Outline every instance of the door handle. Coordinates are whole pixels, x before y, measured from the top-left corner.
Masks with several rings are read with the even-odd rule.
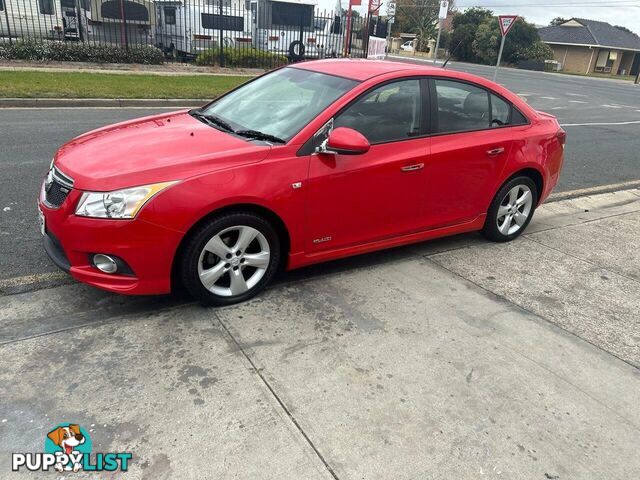
[[[419,170],[423,168],[424,168],[424,163],[420,163],[418,164],[417,164],[406,166],[401,167],[401,171],[404,172],[409,172]]]
[[[496,156],[502,154],[505,150],[505,148],[503,147],[499,147],[493,149],[487,150],[486,154],[491,157]]]

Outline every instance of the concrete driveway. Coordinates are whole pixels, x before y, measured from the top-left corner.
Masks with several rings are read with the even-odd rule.
[[[472,234],[356,258],[288,274],[261,296],[245,304],[219,309],[206,309],[177,297],[126,299],[76,284],[0,297],[0,478],[10,476],[10,452],[41,451],[46,433],[59,422],[77,422],[89,431],[96,451],[132,451],[133,458],[127,478],[376,479],[458,478],[563,479],[626,479],[639,478],[640,406],[640,253],[640,190],[634,190],[553,203],[540,209],[525,236],[510,244],[491,244]]]

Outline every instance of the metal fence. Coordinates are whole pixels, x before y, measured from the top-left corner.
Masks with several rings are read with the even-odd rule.
[[[369,36],[386,37],[387,24],[375,17],[349,16],[344,12],[319,11],[313,0],[300,0],[296,3],[272,0],[0,0],[0,35],[6,42],[24,38],[64,42],[80,42],[91,45],[110,45],[125,48],[151,46],[161,49],[167,61],[195,62],[201,65],[210,65],[269,68],[293,61],[312,58],[344,57],[366,57]]]

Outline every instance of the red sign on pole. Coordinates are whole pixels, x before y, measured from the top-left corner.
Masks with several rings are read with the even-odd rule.
[[[350,2],[350,6],[360,6],[362,4],[362,0],[351,0]]]
[[[499,18],[499,23],[501,32],[503,37],[507,35],[510,30],[518,17],[517,15],[500,15]]]

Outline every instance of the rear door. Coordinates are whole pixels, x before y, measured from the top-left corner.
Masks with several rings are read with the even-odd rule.
[[[512,120],[511,105],[482,87],[470,83],[449,79],[432,79],[430,83],[432,95],[431,114],[432,120],[431,154],[426,169],[428,221],[429,229],[471,221],[485,211],[494,193],[494,184],[507,163],[513,143],[512,128],[507,128]]]

